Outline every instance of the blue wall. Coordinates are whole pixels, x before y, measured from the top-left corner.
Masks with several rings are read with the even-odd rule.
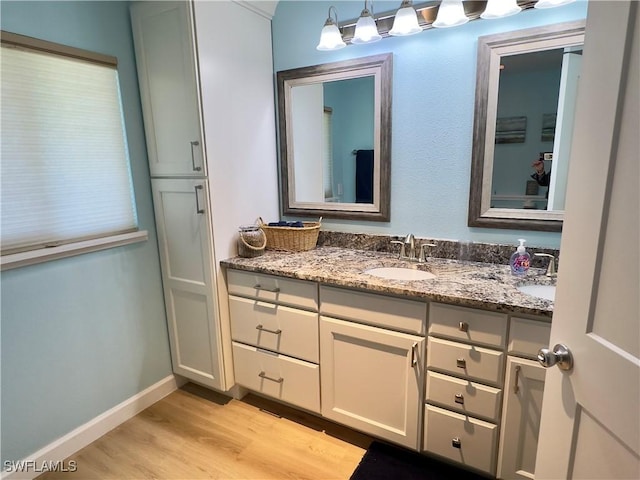
[[[534,171],[530,164],[538,158],[540,152],[553,152],[553,141],[541,141],[542,119],[544,114],[554,114],[557,110],[561,73],[561,62],[555,68],[510,74],[502,73],[500,79],[500,89],[497,114],[498,118],[503,117],[527,116],[525,141],[521,143],[496,144],[494,154],[494,172],[492,186],[492,193],[522,195],[526,192],[526,182],[532,180],[530,176]],[[523,203],[521,199],[512,206],[504,202],[496,203],[495,207],[514,208],[521,208]],[[544,197],[549,187],[539,187],[539,195]],[[551,162],[546,162],[547,172],[551,167]],[[538,208],[547,208],[543,204]]]
[[[149,231],[150,241],[3,272],[1,276],[1,452],[2,462],[23,458],[170,374],[171,366],[143,127],[128,9],[128,2],[19,2],[1,1],[1,29],[111,55],[117,57],[134,186],[140,227]]]
[[[342,193],[341,202],[355,203],[356,199],[355,185],[356,169],[356,159],[352,152],[359,149],[373,149],[374,145],[374,76],[324,83],[324,92],[325,106],[333,108],[332,123],[333,157],[334,166],[333,187],[334,194],[341,190],[336,186],[341,183]]]
[[[323,220],[324,228],[343,231],[391,234],[413,234],[437,238],[502,243],[516,243],[516,238],[524,237],[531,246],[560,247],[560,233],[530,232],[469,228],[467,223],[477,51],[477,38],[484,35],[586,18],[586,1],[579,1],[566,6],[544,10],[531,9],[505,19],[472,21],[463,26],[447,29],[432,29],[410,37],[387,38],[375,44],[350,46],[334,52],[319,52],[315,48],[330,5],[336,5],[340,21],[357,18],[363,6],[363,1],[279,1],[273,21],[274,63],[275,71],[390,52],[394,54],[392,133],[391,222],[385,223]],[[377,12],[393,11],[398,8],[399,1],[374,3]]]

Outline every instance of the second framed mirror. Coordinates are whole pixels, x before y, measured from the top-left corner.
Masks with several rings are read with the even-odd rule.
[[[380,55],[277,72],[282,199],[282,210],[285,215],[316,216],[383,221],[388,221],[390,216],[391,93],[392,85],[392,54]]]

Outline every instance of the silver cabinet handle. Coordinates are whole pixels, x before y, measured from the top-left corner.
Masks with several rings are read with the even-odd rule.
[[[262,371],[257,375],[261,378],[272,381],[276,383],[283,383],[284,379],[283,377],[276,378],[268,377],[264,371]]]
[[[277,335],[278,335],[282,333],[282,329],[272,330],[262,327],[264,326],[260,324],[256,326],[256,329],[260,331],[263,331]]]
[[[466,359],[462,358],[458,358],[456,361],[456,366],[459,368],[465,369],[466,367]]]
[[[460,321],[459,324],[459,331],[464,332],[468,332],[468,330],[469,326],[467,322]]]
[[[461,447],[461,441],[459,437],[454,437],[452,440],[452,447],[460,449]]]
[[[418,343],[416,342],[414,342],[411,349],[412,350],[411,361],[411,366],[414,367],[417,365],[417,354],[416,352]]]
[[[191,147],[191,151],[192,167],[193,171],[201,171],[202,169],[200,166],[196,166],[195,164],[194,151],[194,147],[196,147],[200,145],[200,141],[191,141],[190,143]]]
[[[196,200],[196,213],[199,214],[204,214],[205,210],[201,208],[200,209],[199,200],[198,190],[203,190],[203,186],[201,185],[195,185],[194,188]]]
[[[464,396],[461,394],[455,394],[454,399],[455,403],[463,405],[464,403]]]
[[[516,366],[515,369],[515,380],[513,389],[514,393],[514,394],[518,394],[520,389],[519,384],[519,376],[521,369],[521,367],[520,366]]]
[[[258,290],[262,290],[274,293],[278,293],[280,292],[280,288],[279,287],[271,288],[273,289],[263,287],[259,284],[255,284],[257,285],[254,285],[254,289]]]

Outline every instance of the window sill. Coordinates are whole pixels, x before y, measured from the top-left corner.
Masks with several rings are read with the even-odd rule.
[[[0,257],[0,271],[12,269],[44,262],[98,251],[148,240],[148,232],[145,230],[135,232],[110,236],[96,239],[62,245],[55,247],[41,249],[7,255]]]

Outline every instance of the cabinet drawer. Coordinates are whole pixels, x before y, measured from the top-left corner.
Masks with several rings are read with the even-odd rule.
[[[549,344],[551,325],[549,322],[512,317],[511,320],[508,347],[508,353],[536,359],[539,348],[547,348]]]
[[[498,386],[502,385],[504,356],[502,352],[480,347],[429,337],[427,359],[429,368],[476,380]]]
[[[459,463],[482,471],[495,476],[495,453],[498,427],[493,424],[435,407],[427,405],[425,414],[424,441],[424,447],[425,451],[444,457]]]
[[[499,418],[501,396],[501,390],[496,388],[430,371],[427,375],[427,401],[470,415],[484,418],[491,421],[497,422]]]
[[[477,344],[498,347],[503,347],[506,341],[507,321],[507,316],[503,314],[436,303],[431,303],[429,314],[429,335],[447,338]]]
[[[320,414],[319,366],[314,364],[282,355],[260,350],[253,347],[233,342],[234,369],[236,382],[246,388]]]
[[[264,274],[227,269],[228,290],[230,294],[287,305],[294,306],[314,311],[318,311],[318,289],[316,283]]]
[[[319,363],[318,317],[317,313],[292,308],[284,306],[240,297],[230,296],[229,301],[232,339],[244,343],[265,349],[271,350],[315,363]]]
[[[323,286],[320,286],[320,311],[324,315],[340,318],[417,334],[424,335],[427,309],[426,303],[381,295]]]

